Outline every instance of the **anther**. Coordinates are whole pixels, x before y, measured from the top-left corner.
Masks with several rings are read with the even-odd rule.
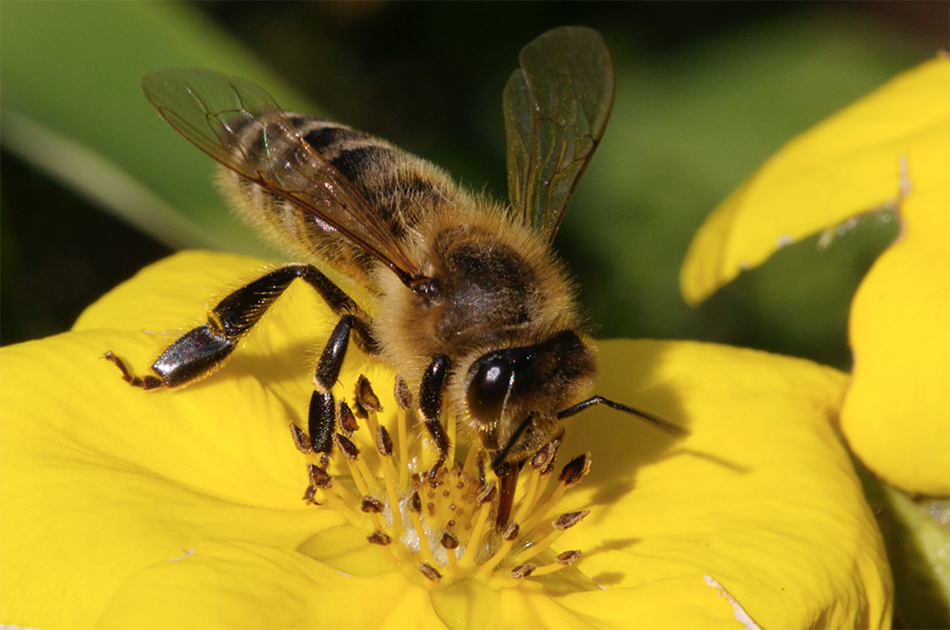
[[[384,532],[380,530],[376,529],[367,537],[369,543],[384,546],[391,544],[392,538]]]
[[[343,435],[338,433],[334,435],[334,441],[346,459],[353,461],[357,460],[360,452],[359,448],[349,439]]]
[[[512,541],[517,538],[520,531],[520,526],[515,522],[510,522],[502,534],[502,539],[506,541]]]
[[[543,470],[549,465],[556,453],[556,447],[552,442],[548,442],[538,450],[532,458],[530,465],[534,470]]]
[[[320,504],[316,501],[314,499],[317,489],[317,487],[313,485],[308,485],[308,486],[303,497],[303,500],[309,503],[318,505]]]
[[[494,479],[489,481],[489,482],[481,487],[476,496],[476,500],[481,504],[493,501],[497,493],[497,487]]]
[[[422,509],[422,505],[421,498],[417,490],[413,490],[408,502],[408,509],[412,512],[417,513],[421,513]]]
[[[568,489],[577,484],[590,470],[591,460],[589,453],[585,453],[576,457],[565,465],[561,473],[559,480]]]
[[[550,442],[553,448],[553,452],[547,464],[539,473],[543,476],[551,474],[555,465],[557,457],[562,442],[562,438],[560,436]]]
[[[448,530],[443,530],[440,540],[440,544],[447,550],[453,550],[459,547],[459,539],[455,534]]]
[[[411,408],[413,399],[411,392],[406,382],[401,377],[397,377],[395,383],[394,394],[395,400],[400,409],[404,410],[408,410]]]
[[[513,578],[517,579],[521,579],[529,577],[536,569],[536,565],[529,562],[518,566],[512,569],[510,573]]]
[[[309,462],[307,465],[309,479],[312,486],[322,489],[328,489],[332,487],[332,476],[327,473],[324,469]]]
[[[575,561],[581,557],[582,553],[580,550],[569,550],[571,551],[566,551],[560,554],[556,557],[556,561],[560,564],[565,565],[572,565]]]
[[[384,411],[378,398],[373,390],[369,380],[364,375],[360,375],[356,387],[356,401],[359,407],[366,411],[375,411],[378,413]]]
[[[290,423],[289,427],[291,432],[292,438],[296,447],[300,452],[305,454],[312,451],[312,444],[310,438],[298,427],[294,423]]]
[[[387,429],[382,425],[380,425],[377,430],[376,441],[377,449],[380,454],[386,457],[392,456],[393,450],[393,441]]]
[[[423,575],[431,581],[437,583],[441,580],[442,576],[440,572],[429,564],[425,562],[419,564],[419,568]]]
[[[579,523],[590,513],[588,509],[580,511],[562,514],[551,524],[558,530],[565,530]]]
[[[365,513],[381,513],[385,506],[378,500],[370,496],[363,496],[361,500],[361,510]]]
[[[359,425],[349,405],[348,405],[345,400],[340,402],[340,428],[343,434],[347,437],[352,437],[353,433],[359,429]]]

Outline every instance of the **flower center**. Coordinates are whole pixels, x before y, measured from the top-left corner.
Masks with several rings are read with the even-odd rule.
[[[412,398],[404,382],[397,379],[395,392],[398,410],[393,419],[396,436],[379,420],[382,408],[367,378],[359,377],[352,409],[344,399],[338,406],[337,432],[331,453],[313,453],[309,438],[295,424],[290,426],[297,448],[308,456],[309,482],[303,500],[341,513],[351,525],[365,530],[368,543],[379,547],[395,565],[429,588],[441,588],[463,578],[476,578],[502,587],[530,577],[552,573],[574,563],[582,553],[574,549],[557,554],[549,550],[564,531],[580,522],[589,512],[556,513],[555,507],[565,491],[577,484],[590,468],[590,454],[579,455],[563,467],[555,482],[553,475],[560,439],[547,443],[521,466],[509,522],[497,524],[502,482],[492,471],[486,471],[487,452],[473,444],[460,462],[455,458],[455,422],[450,417],[447,428],[452,446],[444,465],[436,469],[427,468],[423,438],[412,415]]]

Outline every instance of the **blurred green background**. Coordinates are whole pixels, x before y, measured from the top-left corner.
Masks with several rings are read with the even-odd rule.
[[[618,74],[617,102],[603,142],[579,188],[555,245],[581,281],[582,297],[599,336],[690,338],[756,347],[849,367],[845,319],[852,294],[873,260],[895,234],[895,226],[869,221],[820,252],[815,238],[783,250],[761,268],[744,274],[698,308],[687,308],[678,293],[678,271],[691,238],[711,209],[784,142],[901,72],[948,48],[948,2],[806,3],[254,3],[4,2],[0,7],[0,343],[7,344],[65,331],[87,304],[143,266],[181,247],[206,247],[271,256],[250,231],[231,219],[211,184],[212,162],[160,121],[141,94],[138,78],[151,68],[199,65],[250,78],[268,89],[285,108],[317,113],[374,133],[443,166],[467,184],[506,199],[501,90],[522,46],[550,27],[579,23],[599,29],[612,49]]]

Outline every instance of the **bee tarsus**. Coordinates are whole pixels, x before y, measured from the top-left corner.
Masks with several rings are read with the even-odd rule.
[[[331,392],[322,393],[318,391],[314,391],[311,396],[308,414],[308,431],[310,438],[312,451],[320,453],[328,453],[332,451],[333,439],[335,426],[336,408],[334,396]]]
[[[133,375],[122,360],[111,351],[107,351],[102,357],[117,366],[121,373],[123,380],[133,386],[148,390],[161,387],[165,384],[159,378],[151,375],[140,377]]]

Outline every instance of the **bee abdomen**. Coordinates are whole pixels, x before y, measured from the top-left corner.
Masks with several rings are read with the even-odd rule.
[[[431,205],[446,197],[446,187],[441,181],[430,174],[434,167],[421,159],[371,135],[332,122],[310,119],[302,133],[304,140],[360,191],[364,198],[376,207],[380,215],[389,220],[397,232],[418,220],[414,212],[406,213],[403,206],[407,203]]]
[[[451,197],[454,188],[449,178],[433,165],[374,136],[334,122],[301,115],[283,113],[279,124],[290,128],[325,161],[353,186],[355,190],[389,226],[395,236],[400,237],[420,220],[425,213],[425,209]],[[253,148],[253,155],[265,156],[268,162],[290,163],[294,161],[290,153],[297,150],[297,143],[276,145],[269,136],[274,134],[272,125],[265,119],[236,131],[241,138],[241,144]]]

